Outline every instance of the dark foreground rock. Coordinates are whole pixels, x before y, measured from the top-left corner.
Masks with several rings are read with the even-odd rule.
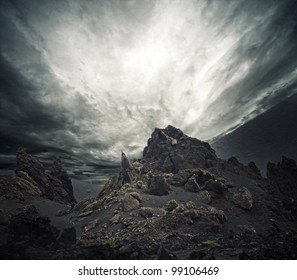
[[[17,153],[16,162],[16,167],[15,171],[16,175],[14,179],[11,179],[17,181],[22,180],[24,185],[26,186],[30,184],[32,190],[38,189],[41,195],[49,199],[69,204],[75,204],[76,202],[73,193],[73,189],[71,181],[67,173],[62,166],[61,161],[57,159],[53,164],[51,173],[47,174],[43,165],[35,156],[26,153],[24,149],[19,149]],[[29,190],[31,193],[33,192]]]
[[[294,186],[296,186],[296,162],[286,158],[279,164],[270,164],[268,178],[263,178],[254,162],[246,166],[233,157],[226,161],[219,159],[208,144],[188,136],[178,129],[168,125],[167,128],[154,130],[143,153],[143,158],[132,162],[122,153],[120,173],[109,179],[97,197],[84,200],[63,212],[59,215],[70,220],[64,229],[54,227],[50,221],[40,217],[33,207],[28,207],[25,215],[20,221],[20,216],[2,212],[0,216],[0,231],[4,237],[0,250],[2,258],[47,259],[295,259],[297,250],[296,196]],[[16,179],[26,181],[25,189],[31,188],[29,183],[36,187],[41,196],[64,201],[63,196],[48,188],[48,182],[55,186],[57,180],[61,183],[66,196],[71,201],[71,186],[59,162],[56,162],[51,174],[46,175],[40,164],[30,157],[27,165],[20,161]],[[7,200],[22,194],[17,181],[12,184],[15,190],[10,197],[6,185],[7,178],[2,178],[2,198]],[[22,238],[19,232],[23,226],[25,234]],[[43,236],[44,243],[36,236]],[[37,188],[42,183],[44,188]]]

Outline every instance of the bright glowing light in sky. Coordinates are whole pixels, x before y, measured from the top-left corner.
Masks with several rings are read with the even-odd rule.
[[[5,50],[5,58],[38,89],[37,99],[42,103],[62,111],[67,120],[67,128],[62,136],[52,139],[59,144],[65,138],[74,145],[73,152],[83,148],[98,159],[117,159],[122,148],[132,155],[138,155],[154,127],[163,127],[169,124],[179,127],[187,133],[204,140],[215,136],[243,123],[269,107],[262,108],[264,101],[274,97],[279,89],[283,89],[294,83],[293,73],[297,66],[292,61],[284,76],[277,64],[290,50],[287,38],[291,27],[289,23],[284,34],[283,29],[270,31],[280,6],[270,4],[266,1],[182,1],[178,0],[142,1],[104,1],[86,2],[65,0],[46,5],[37,4],[33,1],[26,2],[17,10],[12,6],[7,6],[5,10],[24,43]]]

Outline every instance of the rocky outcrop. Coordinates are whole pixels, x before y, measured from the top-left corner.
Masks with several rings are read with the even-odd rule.
[[[295,258],[297,241],[296,210],[293,193],[296,180],[296,163],[286,158],[280,163],[275,165],[271,164],[268,169],[268,179],[262,178],[256,165],[251,162],[247,167],[233,157],[226,161],[217,158],[214,151],[206,143],[188,136],[178,129],[169,126],[164,129],[155,129],[145,149],[143,158],[130,162],[125,154],[121,154],[121,169],[119,174],[109,179],[97,197],[85,199],[72,207],[68,206],[53,213],[60,213],[52,218],[53,224],[58,219],[69,219],[69,224],[60,230],[53,228],[49,221],[39,217],[37,209],[30,204],[18,207],[18,211],[23,213],[25,224],[15,215],[6,211],[0,211],[0,232],[10,243],[9,247],[0,245],[0,256],[12,256],[35,259],[37,255],[57,259],[163,259],[232,259]],[[34,158],[28,157],[29,164],[24,164],[26,156],[22,151],[17,169],[14,185],[15,196],[23,195],[24,190],[19,187],[18,182],[26,182],[25,189],[33,190],[32,185],[39,191],[39,195],[45,197],[51,192],[46,190],[50,184],[54,201],[62,201],[66,196],[71,199],[71,184],[59,161],[55,162],[50,174],[46,173]],[[16,221],[24,228],[24,237],[22,242]],[[6,200],[7,189],[2,189],[2,198]],[[44,237],[46,243],[42,244],[36,234]],[[38,176],[44,176],[37,184],[34,178]],[[62,186],[64,193],[55,191]],[[30,235],[37,239],[31,240]],[[44,188],[39,188],[40,182]],[[25,252],[22,256],[18,252]]]
[[[241,163],[235,156],[231,156],[227,161],[222,161],[220,162],[221,166],[222,169],[230,171],[233,173],[240,175],[247,176],[254,179],[261,179],[261,172],[260,170],[255,163],[256,162],[251,161],[247,166]]]
[[[17,176],[13,176],[7,175],[9,176],[1,176],[0,179],[0,199],[10,200],[23,201],[25,195],[40,196],[43,194],[35,182],[31,179],[27,180],[22,177]]]
[[[45,197],[49,199],[68,204],[75,204],[76,202],[74,197],[72,184],[70,179],[67,173],[63,168],[60,160],[55,160],[50,174],[47,174],[45,169],[42,163],[34,156],[26,153],[24,149],[19,149],[17,153],[16,162],[15,177],[10,180],[23,181],[23,186],[31,185],[31,195],[34,189],[35,192],[40,192],[41,196]]]
[[[176,173],[182,169],[193,168],[207,168],[215,165],[218,160],[214,150],[210,146],[208,143],[199,140],[186,135],[180,130],[169,125],[166,129],[160,129],[156,128],[152,134],[143,153],[143,160],[150,163],[152,168],[164,172]]]
[[[62,163],[60,159],[56,159],[53,163],[51,173],[50,171],[50,175],[59,180],[62,184],[62,186],[67,193],[69,197],[70,201],[76,202],[73,192],[73,188],[71,180],[68,175],[65,169],[63,168]]]
[[[15,172],[17,176],[20,171],[22,175],[25,173],[29,176],[33,182],[38,186],[43,196],[53,200],[54,196],[53,190],[50,186],[50,181],[47,175],[44,167],[42,163],[34,156],[27,153],[26,153],[24,149],[20,148],[17,152],[16,159],[16,165]]]

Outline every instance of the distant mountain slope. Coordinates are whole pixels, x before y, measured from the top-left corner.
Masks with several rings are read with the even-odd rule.
[[[254,160],[262,171],[263,175],[266,175],[266,163],[269,161],[276,162],[280,160],[282,154],[295,159],[297,159],[297,94],[293,95],[293,96],[242,126],[231,133],[216,140],[212,143],[212,147],[216,150],[218,156],[225,159],[233,155],[237,157],[241,162],[246,163]]]

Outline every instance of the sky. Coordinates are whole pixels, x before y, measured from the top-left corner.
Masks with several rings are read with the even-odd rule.
[[[0,148],[1,163],[12,162],[16,149],[21,146],[45,159],[55,155],[61,156],[70,166],[110,166],[119,164],[121,149],[131,158],[140,157],[147,140],[155,127],[163,128],[170,124],[181,129],[187,134],[202,140],[209,140],[236,128],[296,93],[297,83],[297,1],[249,0],[94,0],[87,1],[68,0],[9,0],[0,0]]]

